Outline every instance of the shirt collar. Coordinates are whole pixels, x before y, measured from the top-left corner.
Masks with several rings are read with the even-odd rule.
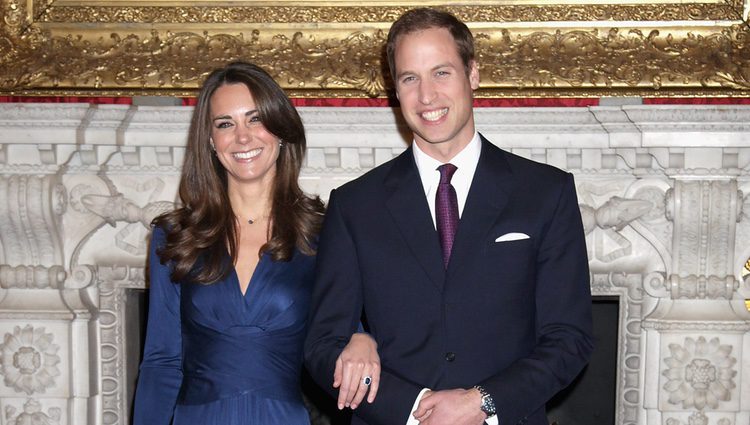
[[[452,179],[452,183],[458,192],[468,193],[469,188],[480,157],[481,149],[481,140],[479,134],[475,131],[472,139],[465,147],[448,162],[456,166],[457,170]],[[413,142],[412,147],[415,160],[425,193],[429,195],[433,192],[433,188],[439,183],[439,172],[437,168],[444,163],[439,161],[422,151],[417,144]]]

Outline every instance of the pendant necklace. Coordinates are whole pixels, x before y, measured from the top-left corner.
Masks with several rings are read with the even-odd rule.
[[[268,218],[268,216],[262,216],[258,218],[257,219],[249,218],[248,217],[247,223],[252,225],[253,224],[257,222],[261,221],[264,219]]]

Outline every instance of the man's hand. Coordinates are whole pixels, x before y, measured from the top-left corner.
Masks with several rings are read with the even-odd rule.
[[[486,419],[486,415],[481,409],[481,395],[479,391],[473,388],[467,390],[461,389],[457,389],[437,391],[430,391],[425,393],[413,415],[420,423],[420,425],[482,425]]]

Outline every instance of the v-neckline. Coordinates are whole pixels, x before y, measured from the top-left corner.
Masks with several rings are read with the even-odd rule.
[[[259,259],[252,272],[250,276],[250,279],[244,293],[243,293],[236,267],[232,265],[232,269],[235,277],[235,287],[240,294],[243,299],[246,298],[247,294],[252,286],[255,279],[256,274],[262,263],[265,256],[265,254],[262,254]]]

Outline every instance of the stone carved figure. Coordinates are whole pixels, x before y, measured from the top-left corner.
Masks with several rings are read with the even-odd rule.
[[[159,215],[174,208],[174,203],[167,201],[159,201],[148,203],[144,207],[140,207],[131,200],[126,198],[121,194],[113,196],[97,195],[90,194],[82,196],[81,201],[85,208],[91,212],[102,218],[110,225],[114,227],[118,221],[124,221],[128,223],[141,223],[144,227],[148,228],[152,220]]]
[[[607,236],[616,243],[619,248],[606,254],[597,251],[596,256],[600,261],[609,262],[632,254],[632,242],[619,233],[625,226],[647,213],[653,208],[653,204],[649,201],[638,199],[631,199],[614,196],[598,208],[583,204],[579,204],[583,223],[584,231],[587,235],[594,231],[597,227],[602,229]]]
[[[597,227],[604,229],[613,229],[616,231],[620,231],[631,222],[645,214],[653,208],[653,204],[649,201],[638,199],[631,199],[613,196],[609,200],[599,207],[595,208],[584,204],[579,205],[581,212],[584,227],[584,231],[587,235]]]
[[[148,230],[152,220],[163,213],[174,209],[175,203],[167,201],[159,201],[151,202],[140,208],[135,202],[119,194],[112,196],[88,194],[81,197],[81,204],[89,211],[105,220],[110,226],[115,227],[117,222],[126,222],[130,224],[116,233],[115,240],[115,245],[119,248],[134,255],[144,254],[146,250],[146,240],[139,237],[140,243],[136,246],[127,239],[137,227],[138,222]]]

